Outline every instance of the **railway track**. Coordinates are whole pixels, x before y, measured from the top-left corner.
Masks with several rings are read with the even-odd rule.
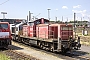
[[[9,57],[13,60],[21,60],[19,59],[26,60],[39,60],[35,58],[28,55],[26,55],[22,53],[16,51],[10,50],[9,50],[5,53],[9,56],[11,56]],[[8,54],[8,52],[9,52],[9,53]],[[13,55],[13,56],[12,57],[12,55]]]
[[[70,53],[69,51],[67,54],[60,53],[56,53],[58,52],[53,53],[49,51],[49,52],[42,49],[39,49],[35,47],[30,46],[20,43],[19,44],[29,48],[35,49],[35,50],[43,52],[54,56],[60,58],[67,60],[68,59],[69,60],[73,60],[71,59],[76,60],[90,60],[90,57],[85,56],[85,54],[89,54],[88,53],[79,51],[75,51]],[[16,41],[15,43],[17,43]]]
[[[38,49],[38,48],[26,45],[21,43],[13,42],[14,43],[12,46],[12,47],[0,50],[3,51],[6,55],[11,56],[9,57],[13,60],[21,60],[19,59],[24,60],[40,60],[32,56],[26,54],[22,52],[18,52],[15,50],[20,50],[21,49],[22,51],[23,48],[18,48],[18,46],[17,44],[25,46],[26,48],[25,47],[24,49],[29,48],[39,51],[46,53],[47,56],[48,54],[54,56],[63,60],[90,60],[90,57],[87,57],[83,55],[86,54],[86,52],[81,52],[80,54],[80,51],[76,52],[76,51],[70,53],[69,51],[67,54],[60,53],[56,53],[58,52],[53,53],[49,51],[46,51],[42,49]],[[13,45],[16,44],[17,46],[16,47]],[[29,51],[28,50],[28,52],[29,52]],[[37,52],[37,54],[38,54],[38,53]],[[87,53],[87,54],[88,54],[89,53]],[[41,57],[42,57],[42,56],[41,55]],[[52,59],[53,59],[53,58],[52,57]]]
[[[5,54],[11,58],[11,60],[40,60],[38,59],[37,59],[29,55],[23,54],[25,53],[18,52],[16,51],[11,48],[2,48],[0,51],[1,52],[5,53]]]

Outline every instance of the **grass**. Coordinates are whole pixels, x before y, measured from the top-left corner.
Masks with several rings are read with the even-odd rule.
[[[90,28],[87,28],[84,30],[88,31],[88,35],[82,35],[82,32],[83,28],[77,28],[76,30],[76,34],[81,37],[80,40],[81,40],[81,44],[87,45],[90,46]]]
[[[82,44],[90,46],[90,42],[85,42],[81,41],[81,45]]]
[[[6,56],[4,53],[0,52],[0,60],[11,60],[10,57]]]
[[[82,34],[82,32],[83,28],[76,28],[76,33],[80,34],[81,36]],[[90,36],[90,28],[87,28],[84,30],[88,31],[88,35],[84,35],[86,36]]]

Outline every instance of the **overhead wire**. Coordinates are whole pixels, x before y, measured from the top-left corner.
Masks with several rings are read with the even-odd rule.
[[[10,0],[5,0],[7,1],[2,2],[0,5],[2,5],[9,1]]]

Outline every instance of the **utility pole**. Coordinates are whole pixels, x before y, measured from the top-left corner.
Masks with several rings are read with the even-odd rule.
[[[28,14],[27,16],[27,25],[28,23]]]
[[[75,32],[76,23],[75,25],[76,19],[76,13],[74,13],[74,30]]]
[[[31,14],[29,10],[29,22],[31,19]]]
[[[82,25],[82,16],[81,18],[81,27]]]
[[[57,17],[55,17],[56,23],[57,21]]]
[[[48,9],[48,18],[50,22],[50,10],[52,10],[48,8],[47,11]]]
[[[58,10],[59,9],[56,9],[56,15]],[[55,18],[57,23],[57,16]]]
[[[31,14],[34,14],[29,11],[29,22],[31,19]]]
[[[76,39],[76,29],[75,31],[76,27],[76,23],[75,25],[76,19],[76,13],[74,13],[74,27],[75,37]]]
[[[63,15],[62,17],[62,23],[63,21]]]
[[[68,22],[68,16],[67,18],[67,24]]]
[[[3,21],[5,18],[5,14],[7,14],[7,12],[1,12],[2,15],[3,13]]]

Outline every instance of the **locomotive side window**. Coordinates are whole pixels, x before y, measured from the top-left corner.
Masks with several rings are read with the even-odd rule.
[[[35,21],[35,23],[36,25],[42,23],[39,21]]]
[[[37,21],[37,24],[40,24],[40,21]]]
[[[8,28],[8,24],[0,24],[0,28],[4,28],[7,29]]]
[[[62,27],[61,30],[68,30],[68,27]]]
[[[69,27],[69,30],[73,30],[73,28],[71,27]]]
[[[48,24],[48,22],[46,21],[43,23]]]
[[[35,24],[33,23],[29,23],[30,26],[33,26]]]
[[[73,30],[73,28],[71,27],[62,27],[61,30]]]

